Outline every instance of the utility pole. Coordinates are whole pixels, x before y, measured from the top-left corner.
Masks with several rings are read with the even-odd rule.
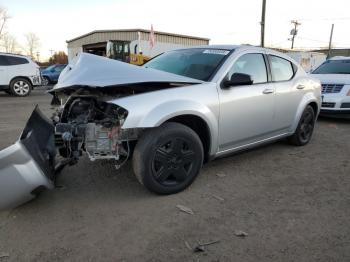
[[[330,36],[329,43],[329,45],[327,59],[330,57],[331,53],[331,52],[332,46],[331,48],[332,42],[333,32],[334,28],[334,24],[332,24]]]
[[[261,27],[261,47],[264,47],[265,39],[265,18],[266,4],[266,0],[262,0],[262,10],[261,23],[260,21]]]
[[[294,43],[295,35],[296,37],[298,30],[297,32],[297,27],[302,24],[300,23],[296,20],[292,20],[291,23],[294,24],[294,29],[291,30],[290,35],[292,35],[292,37],[291,42],[292,40],[291,49],[295,48],[294,47]]]

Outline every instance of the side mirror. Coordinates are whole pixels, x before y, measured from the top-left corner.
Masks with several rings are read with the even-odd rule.
[[[253,80],[252,80],[250,75],[241,73],[234,73],[231,77],[231,79],[229,80],[225,80],[223,83],[224,87],[238,86],[241,85],[249,85],[253,84]]]

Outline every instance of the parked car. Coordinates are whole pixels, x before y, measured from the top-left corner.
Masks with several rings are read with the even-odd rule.
[[[41,79],[39,67],[37,64],[28,57],[20,55],[11,54],[5,53],[0,53],[0,90],[4,91],[10,94],[23,97],[29,95],[34,86],[38,86],[41,85]]]
[[[56,64],[48,67],[41,71],[42,77],[42,83],[43,85],[47,85],[57,83],[59,77],[62,71],[67,65],[65,64]]]
[[[333,117],[350,118],[350,57],[333,57],[322,64],[316,69],[312,72],[312,76],[319,79],[322,84],[322,96],[323,98],[321,110],[321,115]]]
[[[204,162],[286,137],[292,145],[303,146],[310,141],[321,104],[321,86],[319,81],[308,76],[303,69],[286,55],[267,49],[250,46],[205,46],[166,52],[150,61],[141,67],[89,54],[81,54],[78,59],[64,69],[57,84],[50,92],[54,95],[53,103],[59,102],[61,109],[49,120],[35,109],[18,143],[0,152],[0,207],[27,200],[44,188],[51,188],[56,170],[60,170],[65,164],[75,164],[84,151],[93,162],[101,159],[115,161],[117,168],[131,158],[133,169],[138,181],[151,191],[160,194],[171,194],[183,190],[191,184],[199,173]],[[55,165],[56,149],[64,160]],[[20,163],[23,168],[16,168]]]

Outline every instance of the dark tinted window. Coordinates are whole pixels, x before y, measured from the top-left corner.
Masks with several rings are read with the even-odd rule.
[[[144,65],[144,67],[151,68],[184,76],[205,81],[209,80],[224,58],[228,56],[230,52],[229,50],[216,49],[196,48],[188,49],[178,50],[167,52],[151,60]]]
[[[350,60],[329,60],[325,62],[314,71],[313,70],[313,74],[350,74]]]
[[[274,56],[270,56],[271,67],[272,79],[274,81],[285,81],[289,80],[294,77],[294,72],[292,63],[289,61],[280,57]]]
[[[9,65],[17,65],[26,64],[30,62],[25,58],[19,57],[10,56],[6,56],[6,58],[8,62]]]
[[[0,55],[0,66],[4,66],[8,65],[8,60],[7,62],[6,56],[2,55]]]
[[[265,61],[262,54],[245,54],[240,57],[234,64],[229,74],[229,78],[235,73],[241,73],[250,75],[252,79],[254,84],[267,82],[267,74]]]

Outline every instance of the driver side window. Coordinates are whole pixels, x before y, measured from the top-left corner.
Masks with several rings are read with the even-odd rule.
[[[247,54],[243,55],[235,62],[228,75],[229,79],[231,78],[232,74],[237,73],[241,73],[250,75],[253,81],[253,84],[264,83],[268,82],[267,81],[267,73],[265,61],[263,56],[264,55],[255,53],[253,54]]]

